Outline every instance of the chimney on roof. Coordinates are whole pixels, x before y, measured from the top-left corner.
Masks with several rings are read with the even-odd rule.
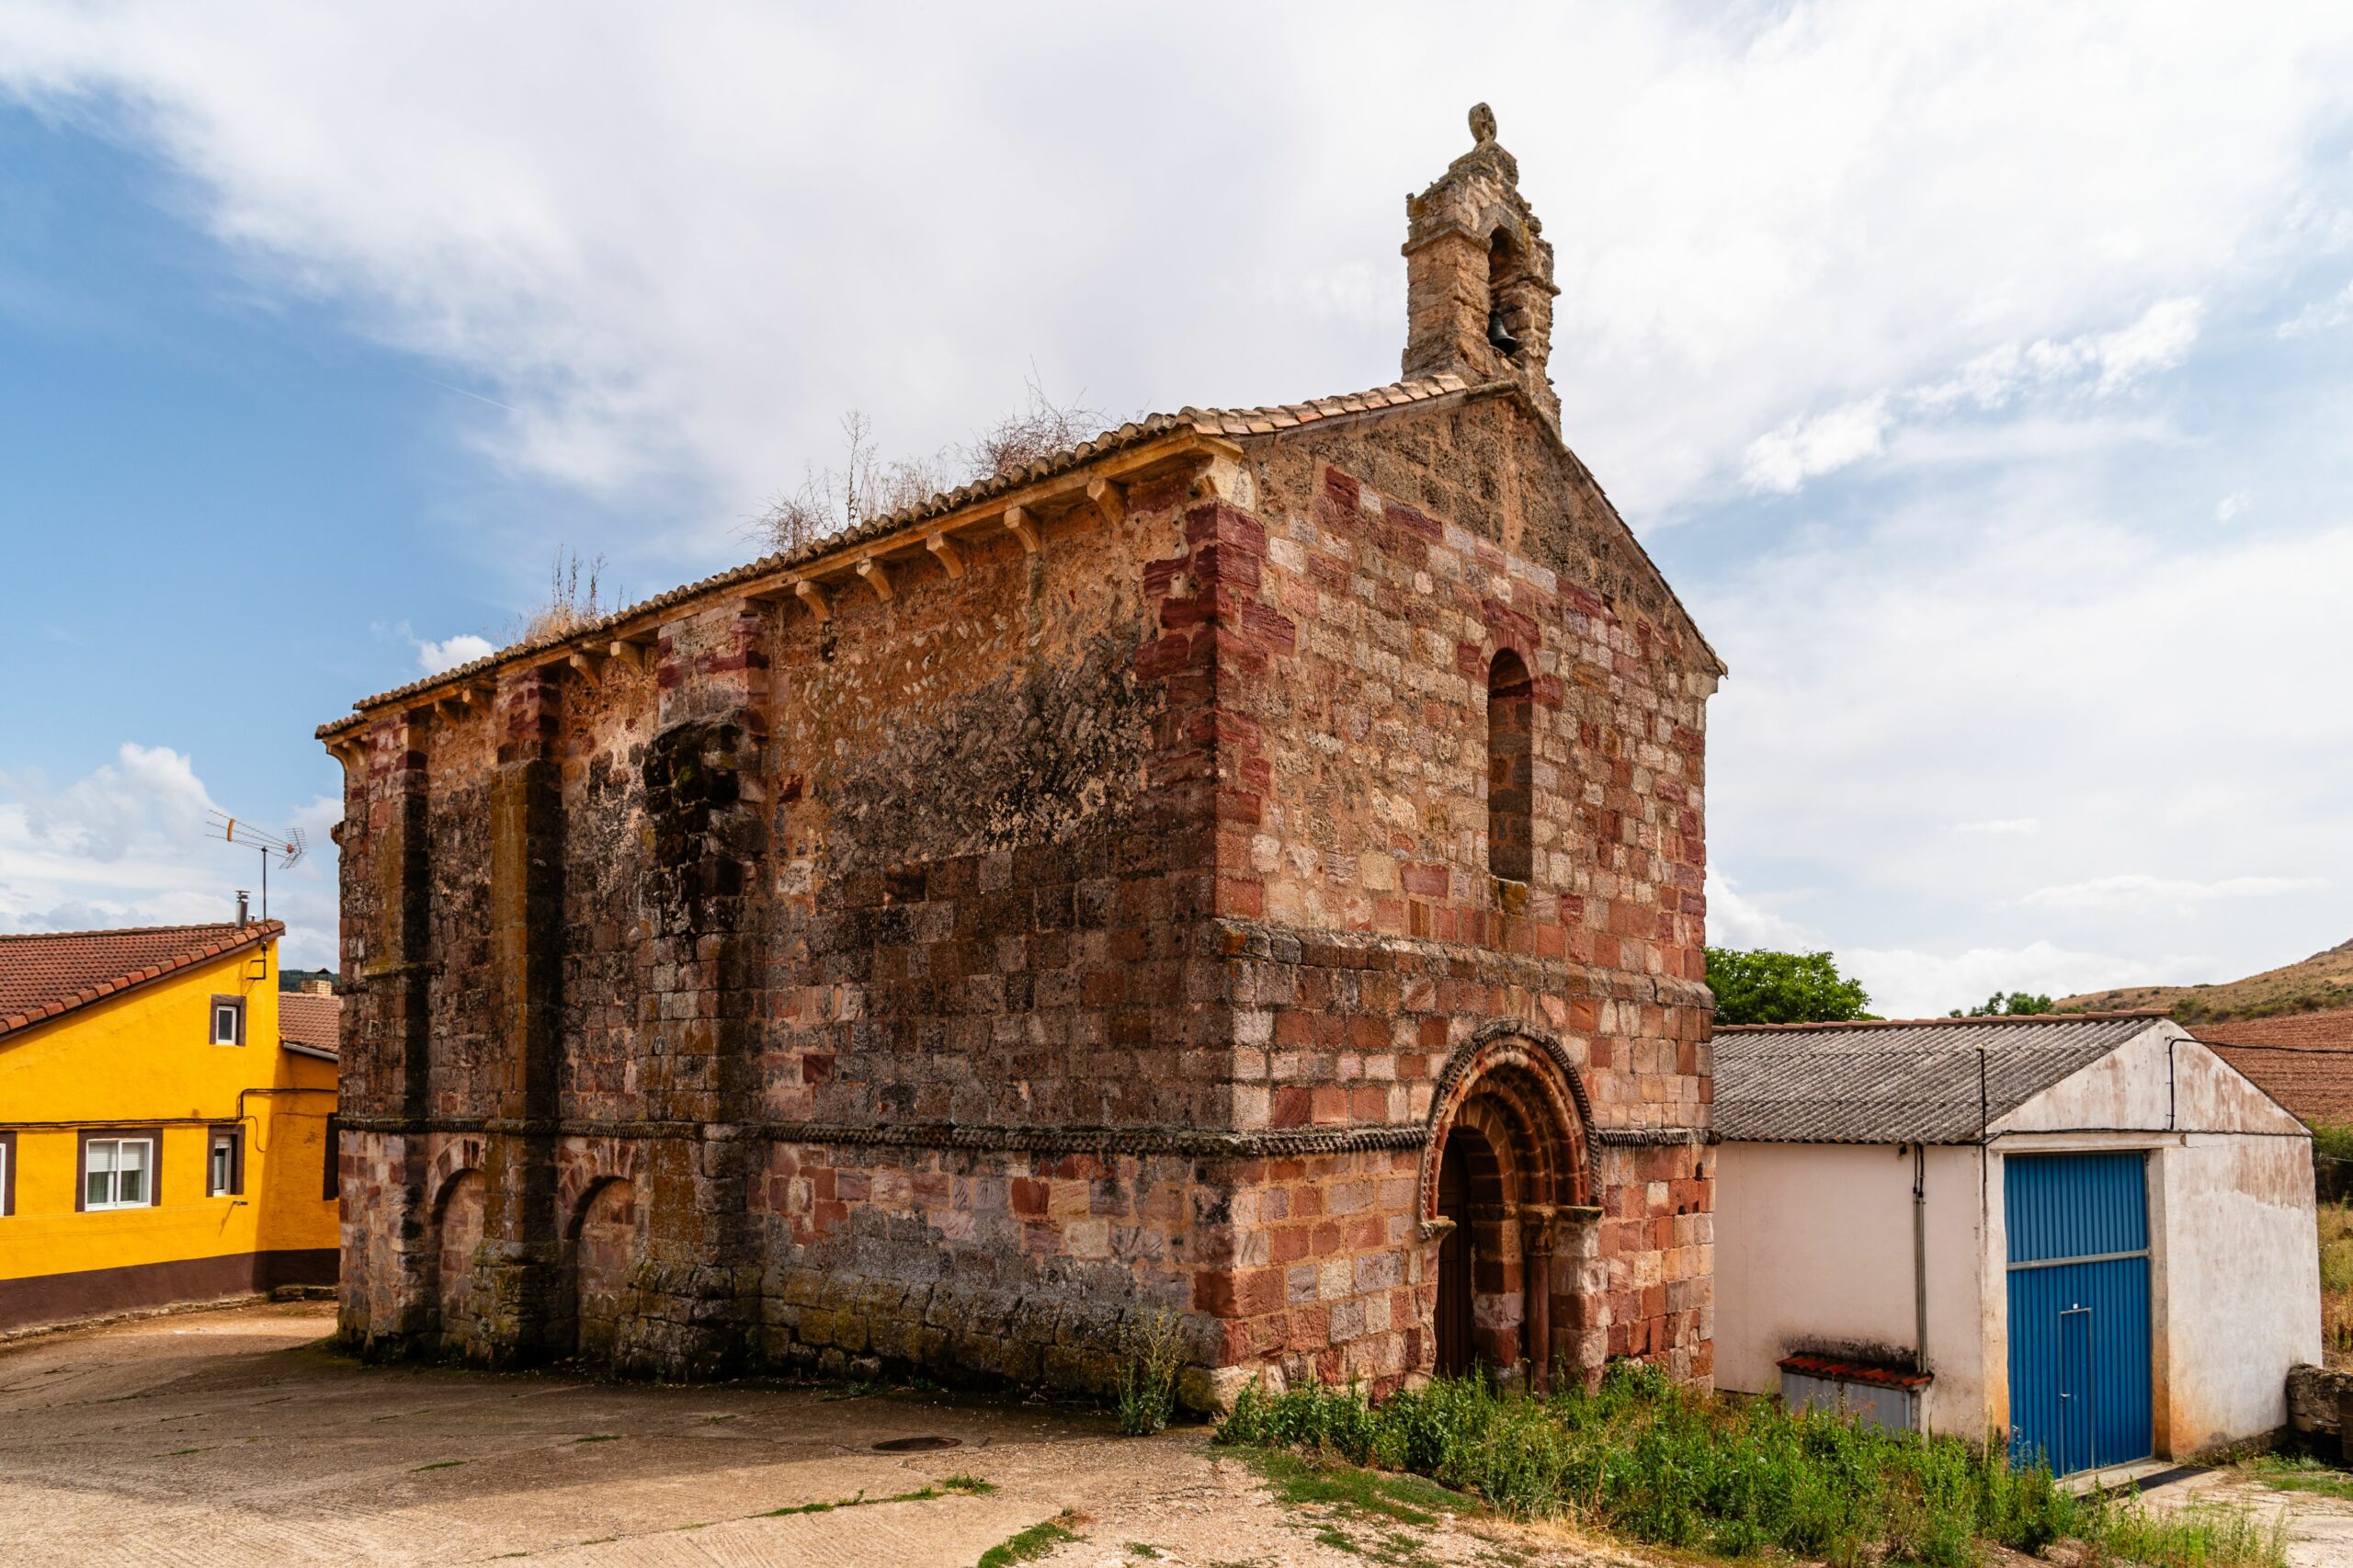
[[[248,890],[239,889],[236,892],[237,906],[236,924],[241,928],[249,924],[249,896]]]
[[[1560,405],[1548,374],[1554,295],[1552,247],[1541,238],[1541,224],[1518,189],[1518,163],[1497,142],[1495,116],[1484,103],[1469,115],[1475,145],[1407,206],[1408,335],[1402,369],[1407,380],[1455,373],[1474,383],[1518,379],[1557,429]]]

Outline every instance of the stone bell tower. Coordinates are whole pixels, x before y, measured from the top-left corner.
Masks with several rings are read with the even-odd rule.
[[[1495,115],[1483,102],[1469,114],[1474,144],[1422,194],[1407,198],[1408,337],[1403,358],[1404,376],[1412,379],[1453,372],[1475,383],[1518,379],[1557,429],[1560,405],[1547,372],[1554,295],[1552,247],[1541,238],[1541,224],[1518,188],[1518,163],[1497,142]]]

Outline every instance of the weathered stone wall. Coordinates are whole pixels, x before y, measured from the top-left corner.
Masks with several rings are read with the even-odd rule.
[[[1518,397],[1484,393],[1319,431],[1199,449],[1127,479],[1116,507],[1068,495],[1030,519],[1042,540],[972,532],[817,600],[716,591],[671,604],[616,658],[596,644],[507,666],[478,701],[373,709],[348,772],[343,844],[347,1016],[344,1336],[375,1354],[455,1354],[496,1363],[579,1353],[628,1371],[704,1377],[764,1367],[924,1366],[944,1374],[1104,1387],[1136,1313],[1186,1313],[1201,1400],[1256,1372],[1397,1380],[1429,1369],[1439,1247],[1433,1161],[1454,1116],[1485,1115],[1506,1168],[1477,1219],[1480,1353],[1587,1369],[1628,1353],[1707,1378],[1711,1187],[1699,904],[1702,710],[1712,665],[1586,475]],[[1524,881],[1487,871],[1487,668],[1503,648],[1528,665],[1532,864]],[[1473,1103],[1491,1062],[1519,1097]]]

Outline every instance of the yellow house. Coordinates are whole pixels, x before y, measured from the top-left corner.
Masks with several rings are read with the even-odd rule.
[[[277,948],[282,923],[269,922],[0,937],[0,1331],[170,1304],[244,1296],[290,1284],[333,1284],[337,1277],[339,1234],[332,1138],[337,1076],[331,1017],[323,1030],[315,1016],[330,997],[295,997],[282,1030]]]

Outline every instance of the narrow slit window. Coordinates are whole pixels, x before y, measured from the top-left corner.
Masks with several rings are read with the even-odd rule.
[[[1533,774],[1532,679],[1521,657],[1507,649],[1497,653],[1491,666],[1488,692],[1487,793],[1489,866],[1494,877],[1524,883],[1531,880],[1533,858],[1532,826]]]

